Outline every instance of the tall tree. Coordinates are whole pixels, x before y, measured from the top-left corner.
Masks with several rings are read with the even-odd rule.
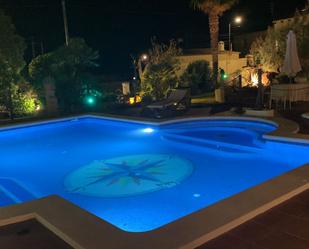
[[[83,102],[83,98],[89,88],[90,81],[84,76],[88,74],[90,69],[97,66],[96,60],[97,60],[99,56],[98,52],[89,47],[83,38],[71,38],[68,46],[65,45],[52,52],[37,57],[29,64],[29,74],[35,82],[41,82],[46,76],[50,76],[54,78],[56,82],[56,94],[61,111],[70,113],[78,110],[81,106]]]
[[[0,104],[4,106],[9,112],[12,119],[14,116],[14,108],[13,93],[16,88],[16,84],[21,76],[20,77],[21,70],[25,67],[25,62],[23,57],[26,46],[23,38],[17,34],[14,26],[10,17],[4,14],[3,10],[0,10],[0,73]]]
[[[191,4],[194,9],[197,9],[203,12],[208,15],[209,22],[209,26],[211,41],[212,56],[213,70],[213,80],[216,84],[217,83],[218,73],[218,51],[219,29],[219,18],[223,13],[229,9],[235,4],[239,1],[237,0],[191,0]]]
[[[152,39],[152,48],[148,52],[148,60],[143,70],[139,68],[139,72],[141,81],[141,89],[144,95],[150,96],[156,100],[162,99],[166,96],[169,89],[174,87],[177,81],[177,77],[176,73],[179,68],[179,62],[177,58],[182,52],[178,45],[176,41],[172,40],[167,44],[159,43]]]

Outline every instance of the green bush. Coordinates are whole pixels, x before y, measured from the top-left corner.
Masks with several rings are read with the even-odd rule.
[[[40,106],[40,102],[37,95],[31,86],[27,83],[22,83],[24,84],[12,84],[11,92],[12,96],[12,103],[13,111],[14,115],[19,116],[23,116],[30,115],[34,114],[37,110],[38,106]]]
[[[200,93],[212,91],[214,89],[214,85],[211,79],[212,77],[212,73],[209,64],[209,62],[204,60],[199,60],[189,64],[182,76],[181,75],[179,86],[184,87],[190,87],[191,89],[191,93],[194,94],[200,94]]]
[[[81,111],[85,107],[83,102],[85,97],[89,95],[93,95],[93,91],[98,91],[95,80],[91,73],[93,68],[97,67],[99,65],[95,62],[99,56],[98,52],[89,47],[83,38],[71,38],[69,46],[64,45],[57,49],[47,54],[41,55],[34,59],[30,64],[28,68],[29,74],[33,82],[37,83],[38,85],[43,83],[43,79],[47,77],[52,77],[55,81],[56,90],[55,93],[58,100],[59,110],[64,113],[72,113]]]

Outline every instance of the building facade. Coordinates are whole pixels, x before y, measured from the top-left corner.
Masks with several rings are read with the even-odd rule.
[[[219,68],[225,69],[223,70],[230,75],[240,70],[247,65],[247,59],[245,58],[240,58],[240,52],[231,51],[227,51],[223,49],[222,48],[220,52],[219,50]],[[188,66],[190,64],[196,61],[203,60],[208,61],[210,65],[211,68],[212,66],[212,58],[211,49],[192,49],[188,50],[184,50],[184,51],[183,55],[179,56],[178,57],[178,58],[180,62],[180,68],[178,72],[178,75],[182,75]]]

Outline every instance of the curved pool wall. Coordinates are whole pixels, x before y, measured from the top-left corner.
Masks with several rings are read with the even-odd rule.
[[[152,230],[192,213],[289,171],[309,162],[308,143],[299,143],[274,141],[263,138],[263,134],[273,131],[277,128],[275,124],[269,122],[242,120],[207,120],[183,121],[158,125],[149,123],[115,120],[90,117],[85,117],[4,129],[0,133],[0,194],[4,197],[0,200],[0,205],[4,206],[54,194],[58,195],[83,208],[124,231],[135,232],[143,232]],[[66,186],[66,179],[73,173],[88,165],[94,165],[87,169],[87,173],[80,174],[81,178],[74,178],[74,185],[79,187],[74,191]],[[110,188],[107,196],[100,196],[101,188]],[[173,173],[179,162],[183,163],[182,170],[177,170],[175,179]],[[144,155],[152,155],[149,161]],[[91,193],[99,193],[97,197]]]

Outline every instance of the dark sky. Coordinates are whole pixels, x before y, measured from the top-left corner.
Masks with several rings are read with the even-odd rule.
[[[209,41],[207,16],[193,11],[189,6],[189,0],[120,0],[116,1],[94,0],[66,0],[70,35],[83,37],[89,45],[100,52],[100,63],[102,72],[109,74],[116,74],[124,78],[130,74],[130,54],[136,55],[148,49],[151,37],[156,36],[159,41],[167,41],[173,38],[182,38],[184,42],[183,46],[189,48],[208,46]],[[12,18],[19,33],[26,38],[30,49],[31,37],[35,39],[37,52],[41,49],[39,43],[43,42],[45,51],[50,51],[64,43],[63,25],[61,5],[61,0],[0,0],[0,8],[4,9]],[[302,8],[307,0],[240,0],[239,4],[225,14],[221,19],[220,31],[222,40],[227,38],[228,23],[231,18],[238,14],[244,16],[245,20],[241,28],[234,28],[232,33],[240,33],[266,29],[273,19],[283,18],[292,15],[297,7]],[[28,49],[27,57],[28,59],[32,50]]]

